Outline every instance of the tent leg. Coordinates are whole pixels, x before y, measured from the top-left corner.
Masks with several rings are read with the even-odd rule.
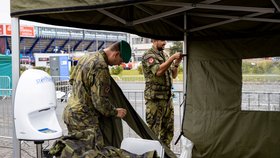
[[[18,82],[19,78],[19,73],[20,69],[19,68],[20,66],[19,61],[20,47],[19,42],[20,44],[19,35],[19,30],[20,26],[19,22],[19,18],[15,17],[12,17],[12,24],[11,22],[12,28],[12,84],[13,93],[12,97],[12,101],[13,119],[14,117],[14,106],[15,92],[16,86]],[[20,152],[20,145],[19,141],[16,136],[15,127],[14,121],[13,123],[13,158],[19,158],[21,157]]]
[[[184,65],[183,68],[183,89],[184,97],[186,97],[187,87],[187,56],[184,56],[183,65]],[[187,16],[185,12],[184,17],[184,39],[183,52],[184,54],[188,54],[187,49]],[[186,102],[185,103],[186,105]]]
[[[43,141],[34,141],[34,142],[36,145],[36,150],[37,158],[42,158],[43,157],[42,144],[45,142]]]

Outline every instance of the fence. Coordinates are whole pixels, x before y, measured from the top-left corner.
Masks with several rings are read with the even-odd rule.
[[[12,138],[13,121],[12,112],[12,101],[10,96],[4,96],[6,97],[1,96],[3,97],[0,101],[0,139],[3,138]],[[13,90],[6,90],[4,91],[9,91],[9,93],[13,92],[11,91]]]
[[[0,76],[0,99],[4,98],[8,96],[12,96],[10,95],[12,94],[10,90],[11,90],[11,80],[9,76]]]
[[[244,91],[242,94],[242,104],[241,108],[242,110],[253,111],[280,111],[280,93],[278,92],[252,92]]]
[[[249,110],[272,111],[280,111],[280,93],[254,92],[248,92],[244,91],[242,94],[242,104],[241,106],[242,110]],[[7,138],[10,139],[12,138],[13,121],[12,114],[12,104],[11,97],[12,96],[8,95],[0,101],[0,141]],[[56,88],[58,101],[56,112],[57,110],[57,115],[62,128],[65,134],[68,132],[62,120],[62,113],[67,101],[68,96],[71,91],[71,87],[68,80],[61,80],[61,76],[53,77]],[[174,137],[173,142],[171,146],[172,150],[177,154],[181,152],[181,143],[179,142],[174,146],[174,142],[178,137],[180,133],[181,129],[182,119],[184,109],[181,105],[185,99],[182,91],[174,91],[174,96],[173,100],[174,108],[174,118],[175,126]],[[145,119],[145,104],[143,90],[124,90],[123,92],[133,107],[137,112],[144,121]],[[130,129],[126,123],[124,123],[124,137],[139,137],[134,131]],[[1,92],[7,91],[7,94],[11,94],[12,90],[8,88],[0,89]]]
[[[0,139],[3,138],[12,138],[13,123],[12,112],[12,102],[11,97],[8,97],[0,101]],[[63,129],[64,133],[67,133],[67,130],[62,120],[62,113],[64,108],[66,104],[67,98],[69,96],[63,97],[71,91],[71,86],[70,86],[68,81],[62,81],[55,77],[53,78],[54,82],[56,86],[57,95],[59,95],[62,93],[65,95],[59,99],[59,96],[57,97],[58,99],[57,110],[56,108],[58,118],[61,125]],[[125,96],[126,96],[134,108],[136,110],[143,120],[145,120],[145,107],[144,96],[143,91],[138,91],[132,90],[134,91],[124,91]],[[179,106],[183,100],[183,96],[182,92],[176,91],[174,95],[174,110],[175,114],[174,116],[175,122],[175,126],[174,139],[178,138],[178,137],[180,133],[181,129],[182,107]],[[134,131],[130,129],[126,123],[124,121],[124,137],[138,137]],[[180,142],[176,145],[172,145],[172,148],[174,152],[180,153]]]
[[[176,145],[174,144],[176,140],[179,136],[181,132],[181,128],[183,112],[183,106],[181,106],[183,102],[184,98],[183,96],[184,96],[182,91],[173,91],[174,95],[173,99],[174,111],[174,137],[171,144],[171,149],[172,149],[174,153],[178,154],[181,153],[181,142],[179,141]],[[140,116],[145,122],[145,110],[146,108],[144,98],[144,94],[142,90],[123,90],[124,94],[131,104],[135,110]],[[134,137],[138,138],[139,136],[131,129],[130,129],[128,125],[124,122],[124,132],[124,137]]]
[[[0,77],[0,85],[3,85],[0,91],[1,96],[0,97],[0,138],[11,138],[12,136],[13,123],[12,112],[12,99],[11,95],[12,93],[12,89],[10,88],[10,84],[11,80],[7,77]],[[56,94],[58,103],[65,102],[67,101],[68,95],[69,95],[71,91],[71,87],[69,83],[69,78],[65,80],[61,80],[61,76],[54,76],[53,79],[56,89]],[[64,106],[62,105],[58,104],[62,107]],[[61,109],[59,112],[61,113]],[[65,78],[65,77],[66,76],[62,77]]]
[[[10,98],[11,98],[12,91],[11,86],[11,80],[9,76],[0,76],[0,138],[11,138],[12,128],[13,123],[12,114],[11,99],[7,99]]]
[[[62,102],[66,102],[69,97],[70,93],[72,90],[72,88],[69,82],[69,76],[52,76],[55,86],[56,90],[56,95],[58,100],[60,100]]]

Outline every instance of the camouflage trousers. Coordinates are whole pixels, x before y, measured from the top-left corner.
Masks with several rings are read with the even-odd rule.
[[[75,134],[64,136],[55,142],[52,147],[51,147],[49,152],[52,156],[56,156],[58,158],[157,158],[157,154],[156,151],[152,151],[144,153],[143,155],[139,155],[133,154],[122,149],[119,149],[115,147],[109,146],[104,147],[102,148],[98,148],[94,146],[95,138],[93,131],[89,130],[85,130],[81,132],[75,132]]]
[[[94,133],[94,143],[96,143],[91,145],[93,145],[99,147],[97,148],[101,148],[104,146],[104,142],[102,133],[100,128],[98,124],[98,118],[89,113],[78,111],[72,108],[67,106],[64,111],[63,116],[64,122],[66,125],[68,130],[68,134],[72,135],[77,133],[80,132],[87,131],[91,131],[88,133]],[[86,111],[89,112],[89,111],[90,110]]]
[[[173,138],[174,134],[174,109],[173,105],[172,100],[146,100],[146,121],[148,125],[163,143],[165,143],[170,149],[170,144]]]

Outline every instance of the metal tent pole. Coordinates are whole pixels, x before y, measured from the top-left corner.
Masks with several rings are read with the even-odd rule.
[[[180,105],[183,105],[183,112],[185,109],[187,96],[187,55],[185,55],[183,58],[183,103]],[[187,53],[187,16],[185,12],[184,14],[184,39],[183,50],[183,54],[188,54]],[[183,113],[183,117],[180,120],[181,128],[181,132],[177,139],[176,138],[175,145],[176,145],[181,138],[181,137],[183,134],[183,128],[182,130],[184,117],[184,111]],[[181,108],[181,107],[182,106],[178,107]]]
[[[43,154],[42,145],[44,142],[45,141],[34,141],[34,142],[36,145],[36,152],[37,158],[43,158]]]
[[[19,78],[20,65],[19,61],[20,47],[20,39],[19,35],[20,29],[19,18],[17,17],[12,17],[12,24],[11,22],[12,28],[12,91],[13,89],[12,98],[12,108],[13,120],[14,118],[14,110],[15,92],[16,88]],[[15,125],[14,120],[13,123],[13,158],[19,158],[21,157],[20,150],[20,143],[16,136]]]
[[[187,82],[186,84],[187,80],[187,56],[184,56],[183,63],[184,66],[183,67],[183,91],[184,97],[186,97],[187,87]],[[189,53],[187,51],[187,16],[185,11],[184,16],[184,38],[183,53],[185,54]],[[186,105],[186,102],[185,103]]]

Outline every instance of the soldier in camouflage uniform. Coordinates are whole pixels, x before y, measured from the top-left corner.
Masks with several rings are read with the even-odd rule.
[[[95,144],[91,145],[100,149],[104,146],[104,142],[100,127],[99,120],[99,116],[112,117],[116,117],[123,118],[126,114],[126,109],[120,108],[115,108],[113,104],[109,102],[108,96],[110,89],[110,75],[108,67],[110,65],[118,65],[124,62],[129,62],[131,55],[131,49],[128,43],[124,41],[120,41],[115,43],[101,51],[93,54],[92,53],[84,55],[79,61],[72,73],[70,77],[70,84],[72,84],[73,88],[71,96],[65,109],[64,108],[63,118],[66,125],[68,129],[69,135],[74,135],[79,132],[88,131],[92,132],[95,138]]]
[[[49,153],[57,158],[156,158],[157,154],[155,150],[147,152],[141,155],[137,155],[129,152],[123,149],[119,149],[115,147],[111,146],[105,146],[102,148],[98,148],[98,147],[94,145],[96,141],[95,138],[95,134],[93,130],[89,129],[87,130],[83,130],[80,132],[76,132],[72,135],[64,136],[60,139],[55,142],[53,146],[50,150]]]
[[[176,78],[178,71],[178,67],[182,59],[181,53],[176,53],[170,57],[164,52],[163,52],[166,41],[164,40],[152,40],[152,48],[145,52],[142,58],[142,63],[143,71],[145,78],[145,92],[144,92],[146,108],[146,121],[148,125],[154,132],[158,137],[161,140],[169,147],[173,137],[174,127],[174,109],[171,96],[172,78]]]

